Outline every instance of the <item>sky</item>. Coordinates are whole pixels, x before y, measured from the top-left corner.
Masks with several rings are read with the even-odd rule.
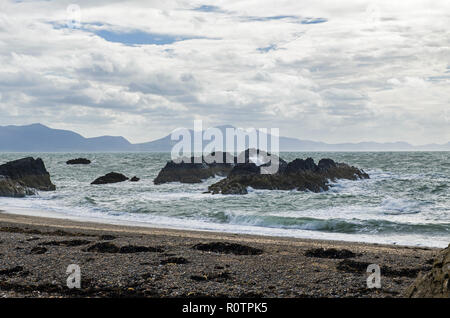
[[[132,142],[144,142],[165,136],[178,127],[193,128],[193,120],[202,120],[205,127],[227,124],[245,128],[280,128],[280,135],[331,143],[369,141],[387,142],[406,141],[415,144],[450,142],[450,0],[423,1],[302,0],[130,1],[22,1],[0,0],[0,125],[22,125],[40,122],[53,128],[73,130],[87,137],[103,135],[122,135]]]

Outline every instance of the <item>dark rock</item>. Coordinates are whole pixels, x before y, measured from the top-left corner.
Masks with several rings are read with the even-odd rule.
[[[318,169],[321,171],[326,171],[330,169],[331,168],[336,168],[336,163],[331,159],[325,158],[327,159],[321,159],[318,164]]]
[[[185,162],[177,163],[173,161],[169,161],[163,169],[162,169],[154,180],[155,185],[161,184],[169,182],[194,183],[201,183],[205,179],[209,178],[214,177],[214,173],[209,168],[207,164],[201,163],[197,163]]]
[[[226,195],[241,195],[246,194],[248,193],[247,188],[248,187],[244,185],[239,182],[242,178],[236,178],[236,182],[230,182],[230,179],[227,178],[216,183],[208,188],[209,192],[213,194],[217,194],[220,193]]]
[[[184,158],[182,162],[169,161],[165,166],[154,180],[154,184],[161,184],[169,182],[194,183],[200,183],[209,178],[215,177],[216,175],[221,176],[226,176],[230,172],[234,165],[234,163],[220,162],[222,160],[217,160],[212,156],[215,156],[224,160],[235,160],[233,159],[229,159],[230,154],[218,152],[205,157],[200,158],[198,157]]]
[[[259,171],[258,173],[264,173],[262,168],[269,167],[273,164],[278,164],[278,171],[273,171],[280,173],[284,171],[287,166],[287,162],[281,158],[275,155],[262,150],[251,148],[253,149],[248,149],[240,153],[237,158],[237,164],[243,164],[241,163],[249,164],[253,164],[258,167]],[[241,170],[244,174],[246,173],[245,169]],[[234,173],[234,175],[238,175],[240,173]]]
[[[229,153],[223,152],[213,152],[207,156],[201,157],[182,158],[179,162],[169,161],[154,180],[155,185],[169,182],[194,183],[200,183],[207,179],[217,176],[242,175],[255,174],[261,173],[261,167],[267,167],[275,157],[266,152],[253,149],[247,149],[235,157]],[[288,164],[280,158],[276,157],[279,162],[279,166],[283,168]],[[258,162],[263,163],[260,167],[251,160],[258,159]]]
[[[219,253],[224,254],[247,255],[259,255],[263,253],[263,250],[235,243],[213,242],[209,243],[202,243],[196,244],[193,248],[198,250]]]
[[[136,176],[135,176],[131,178],[130,181],[131,182],[137,182],[141,179]]]
[[[260,174],[261,170],[261,168],[254,163],[239,163],[234,166],[232,170],[230,171],[229,176],[244,175],[249,175]]]
[[[351,258],[356,256],[356,254],[346,249],[338,250],[333,248],[329,249],[318,248],[316,249],[310,249],[306,251],[305,256],[310,257],[322,258],[339,259]]]
[[[307,158],[306,160],[300,159],[296,159],[289,163],[288,163],[286,168],[283,173],[294,173],[306,171],[306,170],[311,171],[315,171],[317,168],[317,166],[312,158]]]
[[[210,186],[207,191],[213,194],[248,194],[247,188],[275,190],[295,190],[303,191],[307,190],[315,192],[325,191],[329,189],[329,182],[338,179],[346,179],[353,180],[370,178],[364,171],[343,163],[337,163],[330,159],[322,159],[317,166],[312,158],[302,159],[296,159],[289,163],[274,155],[255,149],[248,149],[235,157],[227,153],[219,152],[200,158],[186,158],[178,164],[170,160],[154,180],[155,185],[168,182],[199,183],[209,178],[217,176],[226,176],[226,178]],[[278,161],[278,170],[273,173],[267,173],[270,167]],[[218,163],[217,158],[229,161],[225,163]]]
[[[450,298],[450,243],[449,246],[441,251],[434,260],[433,264],[430,270],[427,272],[420,273],[414,282],[405,292],[405,297],[416,298]]]
[[[203,161],[207,164],[211,166],[217,165],[218,166],[223,166],[224,168],[228,168],[236,163],[236,157],[231,154],[226,152],[222,152],[218,151],[219,152],[213,152],[203,158]]]
[[[91,246],[86,249],[87,252],[110,253],[118,253],[120,249],[119,247],[111,243],[107,242],[103,242],[101,243],[97,243]]]
[[[76,159],[72,159],[67,161],[66,164],[71,165],[79,164],[83,164],[86,165],[91,163],[91,161],[85,158],[78,158]]]
[[[27,195],[33,195],[36,193],[33,189],[25,187],[19,183],[2,177],[2,179],[0,179],[0,197],[15,197],[19,198],[24,197]]]
[[[91,183],[92,184],[96,185],[101,184],[106,184],[122,182],[128,180],[129,178],[122,174],[114,172],[110,172],[112,173],[109,173],[104,176],[98,178]]]
[[[368,178],[370,177],[362,170],[343,163],[336,163],[330,159],[321,159],[317,167],[311,157],[305,160],[297,159],[287,164],[280,159],[280,167],[277,173],[271,174],[266,174],[258,173],[257,169],[260,169],[263,165],[259,167],[251,163],[241,165],[237,164],[230,173],[227,178],[209,186],[208,190],[213,194],[246,194],[248,186],[255,189],[282,190],[296,190],[303,191],[307,190],[315,192],[325,191],[329,189],[329,181],[334,181],[337,179],[345,179],[354,180]]]
[[[33,189],[44,191],[52,191],[56,189],[55,185],[50,181],[50,175],[46,169],[44,163],[41,158],[35,159],[31,157],[25,158],[9,162],[0,166],[0,196],[21,197],[34,194],[36,193]]]
[[[291,190],[296,189],[301,191],[308,190],[315,192],[319,192],[323,190],[328,190],[328,186],[327,183],[328,179],[316,173],[310,172],[303,172],[303,173],[284,175],[286,174],[272,174],[244,175],[230,176],[208,187],[208,189],[211,193],[215,194],[219,193],[224,194],[246,194],[248,186],[255,189],[282,190]]]

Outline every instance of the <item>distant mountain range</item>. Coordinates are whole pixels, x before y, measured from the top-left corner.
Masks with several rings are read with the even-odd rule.
[[[131,152],[135,151],[148,152],[170,152],[172,148],[178,141],[173,141],[170,134],[165,137],[150,142],[133,144],[123,137],[119,136],[104,136],[92,138],[86,138],[72,131],[55,129],[50,128],[41,124],[34,124],[23,126],[0,126],[0,152]],[[351,143],[329,144],[322,142],[311,141],[285,137],[280,136],[279,143],[280,147],[280,151],[450,151],[450,142],[443,144],[432,144],[415,146],[405,142],[385,143],[369,142]],[[227,128],[235,128],[232,126],[227,125],[217,127],[224,133]],[[204,145],[210,142],[205,140]],[[270,134],[268,137],[270,141]]]

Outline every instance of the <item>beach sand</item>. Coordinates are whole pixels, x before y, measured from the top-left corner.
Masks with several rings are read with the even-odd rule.
[[[420,272],[431,269],[432,259],[440,249],[358,243],[258,236],[123,226],[10,214],[0,211],[0,297],[232,297],[401,297],[403,292],[413,281]],[[381,288],[367,289],[367,264],[378,264],[381,268]],[[66,271],[69,264],[77,264],[81,271],[81,288],[68,289]],[[216,242],[245,245],[245,247],[222,244],[207,244]],[[202,250],[193,247],[198,244],[206,244]],[[320,248],[337,250],[325,253]]]

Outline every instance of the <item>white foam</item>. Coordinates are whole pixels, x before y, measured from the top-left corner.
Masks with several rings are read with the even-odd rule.
[[[134,215],[125,213],[117,215],[113,219],[110,215],[90,213],[90,216],[37,210],[18,208],[10,208],[7,213],[34,216],[49,217],[61,219],[67,219],[79,221],[142,227],[180,229],[198,231],[210,231],[228,233],[249,234],[256,235],[282,237],[287,237],[330,240],[365,242],[369,243],[392,244],[411,246],[446,247],[449,243],[441,237],[427,237],[427,239],[413,235],[398,235],[381,237],[377,236],[361,234],[329,233],[305,230],[272,228],[257,226],[212,223],[199,220],[180,219],[160,216],[142,215]]]
[[[401,198],[395,198],[389,197],[384,199],[381,204],[381,208],[384,214],[390,214],[394,215],[401,214],[416,214],[421,212],[421,206],[420,202],[414,200],[410,200]]]

